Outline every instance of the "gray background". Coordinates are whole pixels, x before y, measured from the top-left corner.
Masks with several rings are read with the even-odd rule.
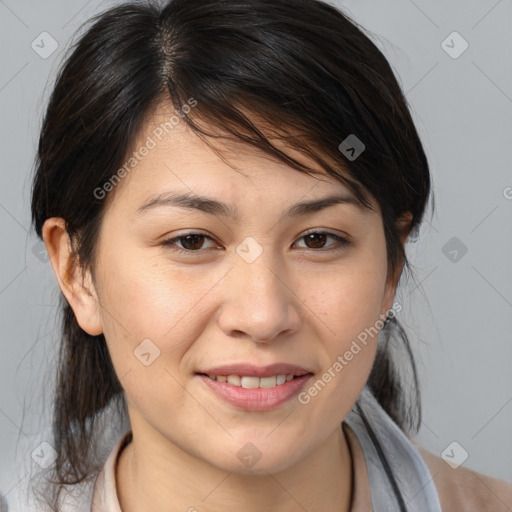
[[[347,0],[336,3],[374,35],[370,36],[392,64],[407,97],[431,165],[437,212],[423,224],[419,240],[407,246],[415,278],[402,281],[397,297],[406,307],[401,315],[417,354],[423,392],[424,418],[419,439],[430,450],[440,455],[447,448],[451,457],[466,466],[512,482],[512,174],[511,170],[512,56],[512,3],[508,1]],[[115,2],[77,0],[48,2],[0,0],[1,74],[0,81],[1,140],[0,226],[1,232],[0,305],[1,331],[0,386],[0,494],[7,495],[26,480],[25,466],[33,465],[31,454],[45,437],[41,434],[47,426],[51,380],[46,371],[55,359],[54,347],[59,334],[55,320],[59,295],[52,271],[30,227],[29,200],[31,174],[40,123],[56,70],[73,33],[84,20]],[[30,45],[39,41],[40,52],[51,50],[51,41],[40,33],[47,31],[58,44],[56,51],[44,59]],[[26,465],[15,464],[15,453]],[[465,40],[469,47],[459,56]]]

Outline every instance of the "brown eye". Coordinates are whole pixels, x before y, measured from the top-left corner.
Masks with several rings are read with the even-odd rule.
[[[179,238],[183,247],[189,250],[196,250],[200,249],[204,242],[205,236],[206,235],[194,234],[183,236]]]
[[[324,252],[335,250],[339,250],[351,244],[349,240],[333,233],[319,231],[315,231],[302,236],[299,240],[304,240],[307,249],[318,250]],[[325,244],[329,238],[334,239],[336,243]]]
[[[192,233],[187,233],[162,242],[162,245],[166,246],[175,251],[185,253],[201,252],[201,250],[206,240],[214,241],[210,237],[204,234],[200,233],[190,232]],[[215,244],[211,245],[214,246]]]
[[[324,245],[327,238],[327,235],[324,233],[312,233],[305,236],[304,237],[306,244],[309,248],[315,249],[322,248]]]

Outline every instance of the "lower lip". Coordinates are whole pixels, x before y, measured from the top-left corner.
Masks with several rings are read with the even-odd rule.
[[[227,383],[214,380],[204,375],[198,375],[201,380],[216,394],[230,403],[243,409],[247,410],[258,411],[269,410],[277,407],[299,393],[301,389],[313,374],[307,374],[295,378],[280,385],[270,388],[245,388]]]

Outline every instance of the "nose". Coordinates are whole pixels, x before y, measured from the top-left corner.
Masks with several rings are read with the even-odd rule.
[[[270,261],[271,257],[264,252],[256,261],[248,263],[241,258],[235,262],[235,266],[224,281],[224,299],[217,317],[217,321],[220,328],[227,336],[241,338],[246,337],[260,343],[268,343],[291,335],[299,330],[301,325],[300,305],[301,301],[288,274],[284,272],[282,266],[278,266]]]

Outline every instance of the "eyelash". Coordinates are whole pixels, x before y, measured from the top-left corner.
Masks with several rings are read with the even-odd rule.
[[[326,235],[335,239],[338,244],[331,244],[336,246],[329,249],[322,249],[304,248],[318,253],[319,252],[328,253],[341,250],[351,245],[352,241],[333,233],[317,230],[308,232],[298,238],[300,240],[312,234],[319,234]],[[204,250],[195,250],[185,249],[174,245],[176,242],[191,235],[197,235],[205,237],[205,239],[214,240],[206,234],[199,232],[191,231],[169,239],[162,242],[162,245],[171,249],[172,251],[183,254],[191,255],[195,253],[200,253]]]

